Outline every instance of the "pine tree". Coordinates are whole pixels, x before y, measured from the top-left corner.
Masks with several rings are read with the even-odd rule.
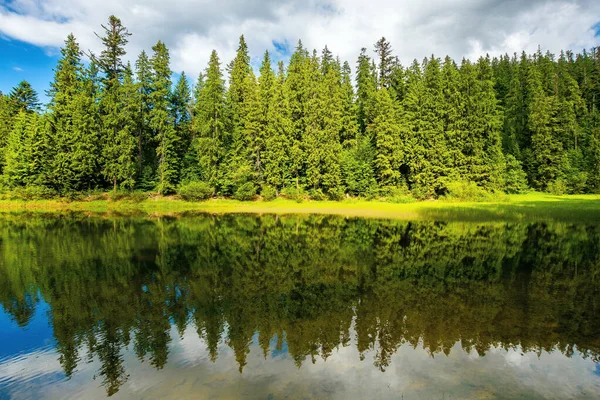
[[[150,109],[148,126],[152,132],[152,136],[156,138],[157,145],[156,152],[158,159],[158,191],[162,194],[174,193],[179,179],[179,155],[178,149],[180,140],[175,129],[175,121],[170,111],[171,101],[171,71],[169,65],[170,60],[168,51],[163,42],[159,41],[152,49],[153,55],[150,61],[152,69],[151,86],[149,97]]]
[[[291,56],[284,88],[286,97],[290,108],[292,129],[289,145],[290,145],[290,163],[291,173],[295,180],[296,188],[300,188],[300,179],[304,176],[305,160],[304,138],[307,123],[306,118],[306,107],[308,96],[308,88],[309,84],[308,71],[309,59],[308,54],[301,41],[299,41],[294,53]]]
[[[102,171],[106,179],[111,183],[114,190],[120,186],[124,188],[131,188],[134,184],[134,175],[132,175],[132,165],[135,171],[134,157],[135,145],[136,122],[133,114],[124,111],[136,104],[136,89],[131,78],[131,84],[123,89],[125,79],[129,73],[123,63],[122,58],[126,53],[125,48],[130,34],[118,18],[110,15],[108,26],[102,25],[106,35],[101,39],[105,47],[98,58],[93,57],[104,73],[103,88],[100,99],[100,111],[102,123],[102,146],[103,166]]]
[[[376,98],[377,80],[371,59],[366,54],[366,49],[363,48],[359,56],[357,63],[356,85],[357,89],[358,122],[360,132],[365,132],[368,125],[374,120]]]
[[[398,120],[392,100],[386,88],[384,87],[377,92],[376,116],[373,122],[368,129],[369,135],[374,138],[376,151],[374,163],[375,171],[375,175],[379,184],[383,188],[390,188],[398,185],[400,180],[400,174],[399,169],[403,156],[400,141],[401,135],[401,131],[398,125]]]
[[[55,76],[48,93],[50,97],[49,109],[50,113],[52,145],[52,160],[49,160],[51,172],[49,178],[56,189],[61,193],[66,193],[89,188],[95,185],[98,172],[98,112],[95,99],[95,89],[92,77],[87,74],[81,61],[81,53],[79,45],[71,33],[65,41],[65,45],[61,50],[61,58],[55,71]]]
[[[182,71],[171,96],[171,112],[176,133],[179,139],[178,154],[178,158],[182,160],[190,149],[192,137],[191,127],[192,111],[191,113],[192,104],[191,91],[186,74]]]
[[[32,88],[29,82],[25,81],[21,81],[16,87],[12,89],[9,95],[13,105],[14,109],[13,113],[15,114],[20,111],[35,112],[40,110],[40,104],[38,98],[37,92]]]
[[[304,136],[304,143],[306,154],[306,176],[307,182],[314,191],[322,190],[327,194],[333,197],[338,197],[342,194],[341,181],[341,169],[340,164],[341,146],[339,136],[341,129],[341,79],[339,66],[333,66],[327,70],[327,75],[323,76],[320,67],[320,61],[315,51],[308,62],[307,75],[308,82],[307,91],[307,99],[305,111],[306,130]]]
[[[351,79],[351,69],[349,63],[345,62],[342,68],[341,85],[341,119],[340,123],[341,127],[340,136],[340,140],[344,148],[348,148],[352,146],[356,138],[358,130],[357,115],[357,109],[355,101],[355,94]]]
[[[204,78],[205,79],[199,91],[195,107],[196,120],[194,125],[197,135],[195,147],[198,155],[202,179],[214,187],[219,187],[222,182],[222,172],[220,168],[226,154],[224,129],[225,125],[225,85],[217,52],[213,50]]]
[[[556,116],[558,104],[556,97],[547,95],[544,91],[540,71],[537,66],[533,65],[528,70],[528,92],[530,99],[528,114],[529,128],[531,132],[531,160],[530,179],[538,190],[546,190],[551,183],[564,178],[565,161],[562,143],[555,137]]]
[[[4,159],[4,155],[6,148],[9,136],[12,129],[13,123],[13,109],[12,102],[9,96],[4,95],[0,91],[0,173],[1,173],[5,163]]]
[[[375,52],[378,57],[378,68],[379,72],[378,81],[378,88],[389,88],[391,84],[391,80],[392,74],[394,69],[395,59],[392,54],[392,48],[390,42],[385,39],[383,36],[380,40],[375,43]]]
[[[151,133],[148,127],[149,123],[150,105],[150,94],[152,90],[152,71],[150,61],[145,51],[142,51],[135,63],[138,93],[137,99],[138,105],[138,112],[136,116],[137,156],[137,177],[141,184],[143,184],[142,180],[147,180],[146,178],[151,174],[152,166],[154,165],[155,153],[154,141]],[[144,165],[146,165],[147,171],[144,178],[142,178],[144,169]]]
[[[14,126],[9,136],[7,144],[4,173],[5,181],[12,187],[30,185],[42,185],[46,180],[45,172],[47,158],[45,152],[47,148],[46,126],[45,118],[36,113],[28,112],[23,108],[15,118]]]
[[[277,79],[274,83],[271,90],[273,94],[269,104],[265,104],[267,108],[266,121],[266,135],[264,157],[264,174],[266,183],[273,186],[278,190],[282,189],[292,174],[290,167],[290,143],[293,139],[293,128],[291,118],[291,112],[285,90],[285,75],[283,63],[280,61]],[[263,98],[268,96],[262,95]]]
[[[470,62],[464,62],[461,71],[463,78],[463,97],[466,101],[465,108],[465,131],[468,135],[463,148],[466,165],[465,176],[468,181],[474,182],[489,190],[501,190],[503,185],[504,165],[500,131],[502,123],[502,117],[499,111],[494,86],[493,73],[489,57],[485,58],[480,58],[477,64],[473,66]]]

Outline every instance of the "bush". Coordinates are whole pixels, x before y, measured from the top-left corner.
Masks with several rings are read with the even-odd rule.
[[[235,192],[233,197],[238,200],[243,201],[252,200],[256,194],[257,190],[256,186],[251,182],[247,182],[239,186]]]
[[[14,199],[31,200],[43,200],[52,198],[57,197],[58,193],[54,190],[40,185],[31,185],[29,186],[19,187],[14,189],[10,194],[10,197]]]
[[[304,199],[306,194],[302,188],[297,188],[294,186],[292,187],[288,187],[284,188],[281,192],[281,196],[288,199],[294,200],[299,203],[301,203]]]
[[[109,194],[109,199],[112,201],[121,201],[126,199],[129,195],[129,193],[125,191],[119,190],[117,191],[111,191]]]
[[[261,191],[261,195],[265,201],[270,201],[274,200],[277,196],[277,192],[275,188],[269,185],[264,185]]]
[[[511,194],[516,194],[525,192],[528,189],[526,173],[523,171],[521,163],[512,155],[507,155],[506,158],[505,183],[505,192]]]
[[[309,192],[310,199],[317,201],[322,201],[327,199],[327,197],[323,192],[321,189],[314,189]]]
[[[446,194],[444,198],[468,201],[486,201],[492,199],[493,195],[477,185],[475,182],[459,181],[450,181],[445,183]]]
[[[569,178],[569,193],[576,194],[585,193],[585,191],[588,179],[588,174],[582,171],[571,174]]]
[[[567,184],[563,179],[559,178],[547,184],[547,189],[551,194],[556,195],[562,195],[566,193],[567,191]]]
[[[208,183],[200,181],[195,181],[179,186],[177,193],[180,198],[186,201],[200,201],[205,200],[209,198],[214,194],[214,190]]]

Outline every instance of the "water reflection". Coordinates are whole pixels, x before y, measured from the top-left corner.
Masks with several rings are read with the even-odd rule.
[[[534,377],[536,388],[559,386],[540,396],[594,397],[600,387],[594,371],[600,359],[600,227],[563,224],[491,224],[385,221],[319,216],[200,216],[156,219],[25,216],[6,216],[0,222],[0,303],[13,321],[0,324],[27,331],[36,318],[48,319],[55,343],[53,347],[0,361],[0,394],[18,397],[26,380],[41,393],[67,377],[73,391],[102,389],[109,397],[128,384],[127,394],[147,381],[164,381],[168,387],[193,372],[212,376],[212,395],[226,395],[232,367],[244,378],[277,375],[277,382],[289,382],[282,393],[329,397],[357,383],[333,379],[341,368],[358,379],[366,373],[373,378],[354,390],[375,390],[387,385],[403,392],[433,397],[432,389],[449,390],[461,398],[461,382],[472,373],[471,395],[484,396],[512,384],[512,396],[535,397],[536,393],[515,386],[506,374],[498,374],[498,366],[525,362],[545,370],[545,378]],[[61,367],[52,369],[53,379],[36,379],[46,373],[31,369],[32,356]],[[318,371],[321,384],[312,392],[292,378]],[[251,397],[274,383],[255,379],[244,397]],[[570,371],[584,381],[572,387],[563,381]],[[371,397],[396,397],[397,392],[382,392]],[[432,385],[441,376],[446,376],[447,385]],[[25,378],[14,372],[20,369],[28,371]],[[187,394],[200,390],[191,385]],[[48,308],[41,316],[38,307]],[[481,381],[493,375],[493,382]]]

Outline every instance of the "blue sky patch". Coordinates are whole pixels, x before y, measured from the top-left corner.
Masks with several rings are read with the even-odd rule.
[[[47,98],[45,92],[53,78],[53,70],[59,57],[58,51],[49,52],[40,47],[16,40],[9,40],[0,38],[0,52],[3,56],[3,60],[0,64],[0,91],[7,93],[22,80],[27,80],[38,93],[41,102],[46,102]]]
[[[600,37],[600,20],[599,22],[595,24],[592,28],[595,32],[595,37]]]

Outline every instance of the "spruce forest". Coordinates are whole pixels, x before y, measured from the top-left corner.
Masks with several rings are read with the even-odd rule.
[[[459,61],[431,56],[403,67],[384,37],[371,49],[363,48],[354,66],[337,58],[331,49],[309,52],[299,41],[287,65],[274,63],[266,51],[258,74],[254,73],[244,36],[240,37],[236,58],[225,66],[215,50],[192,89],[184,73],[173,83],[167,46],[159,40],[149,53],[141,52],[134,65],[124,62],[130,32],[113,15],[98,35],[105,48],[98,55],[83,51],[72,34],[67,37],[48,92],[49,103],[43,108],[34,89],[24,80],[8,94],[0,94],[0,163],[3,191],[28,190],[48,196],[63,196],[100,190],[153,191],[164,195],[178,193],[191,185],[203,193],[240,199],[302,193],[317,199],[340,199],[347,196],[380,197],[406,195],[419,199],[436,198],[454,191],[483,191],[487,193],[517,193],[528,190],[558,193],[600,193],[600,50],[596,48],[576,54],[572,52],[506,55]]]

